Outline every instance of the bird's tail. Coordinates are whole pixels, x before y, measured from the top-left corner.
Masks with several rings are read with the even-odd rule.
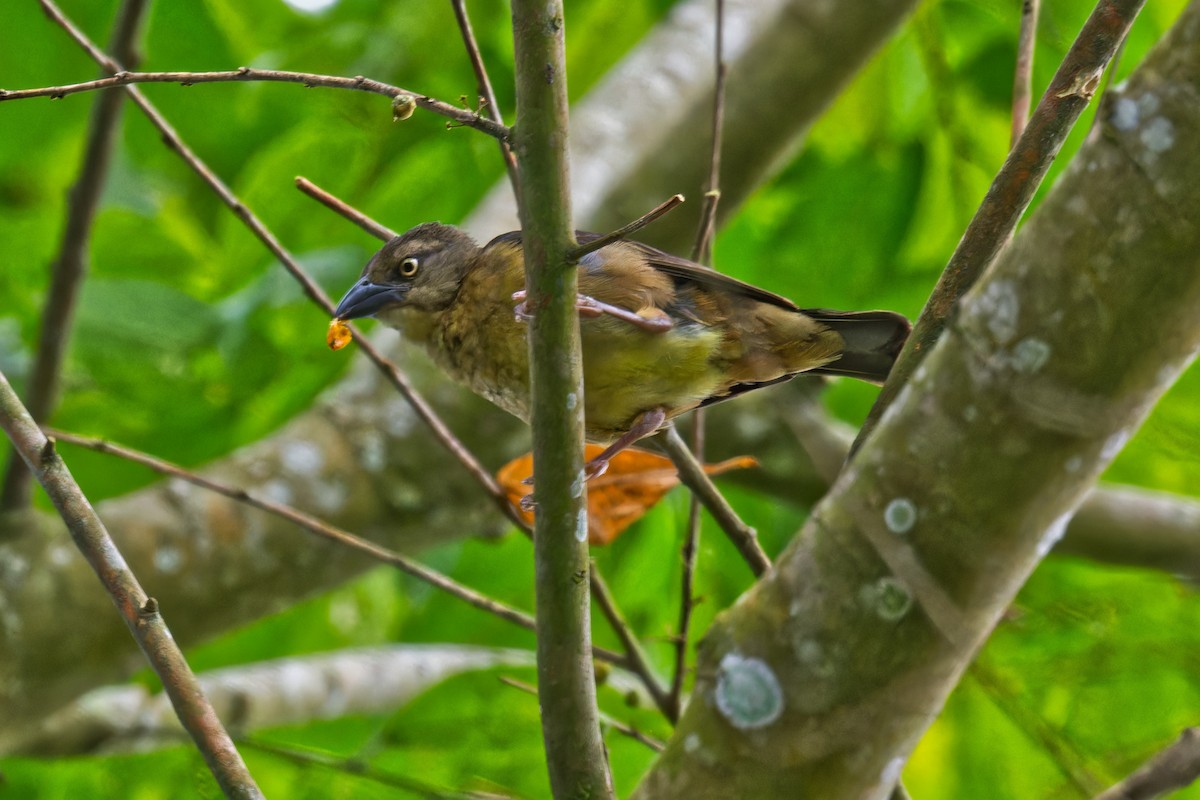
[[[852,377],[877,383],[885,381],[911,330],[910,322],[902,315],[888,311],[842,312],[819,309],[804,309],[802,312],[837,332],[846,344],[839,359],[808,372],[814,374]]]

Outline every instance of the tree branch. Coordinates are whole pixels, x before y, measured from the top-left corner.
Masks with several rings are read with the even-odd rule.
[[[196,678],[217,713],[239,737],[254,731],[364,714],[384,714],[397,709],[434,685],[463,672],[504,667],[532,667],[534,662],[531,651],[442,644],[403,644],[349,649],[251,663],[199,673]],[[30,728],[13,752],[39,757],[137,751],[177,744],[182,732],[167,697],[136,684],[101,687]],[[340,698],[336,705],[328,702],[332,691]]]
[[[48,421],[57,406],[60,388],[61,368],[73,325],[77,298],[85,276],[90,233],[108,172],[125,96],[120,91],[100,95],[95,104],[80,174],[70,192],[64,231],[41,316],[42,326],[27,392],[27,408],[38,423]],[[121,61],[133,64],[138,38],[149,0],[125,0],[120,7],[109,46]],[[23,508],[29,505],[32,475],[24,467],[19,455],[14,452],[10,457],[0,495],[0,512]]]
[[[1010,237],[1076,120],[1092,99],[1104,71],[1146,0],[1100,0],[1064,59],[1018,142],[1013,148],[960,241],[862,427],[851,452],[857,449],[871,434],[889,405],[894,401],[956,313],[959,300],[991,264]]]
[[[0,90],[0,102],[46,97],[58,100],[72,94],[109,89],[144,83],[177,83],[183,86],[205,83],[255,82],[279,82],[301,84],[308,88],[320,87],[369,92],[392,98],[410,97],[416,106],[445,117],[455,124],[477,130],[504,142],[511,134],[506,127],[476,113],[424,95],[362,76],[349,78],[310,73],[240,67],[234,70],[202,72],[132,72],[124,70],[117,61],[105,58],[101,50],[91,54],[113,75],[109,77],[73,84],[17,90]],[[50,0],[39,0],[55,22],[61,25],[81,43],[83,34],[68,21]]]
[[[498,102],[490,80],[472,29],[464,0],[450,0],[467,54],[476,77],[479,93],[483,100],[485,110],[489,118],[503,126],[503,121]],[[497,140],[515,199],[520,197],[520,182],[516,159],[507,139],[501,138]]]
[[[1200,775],[1200,728],[1193,727],[1183,731],[1174,743],[1157,754],[1136,771],[1106,791],[1096,796],[1095,800],[1151,800],[1173,791],[1191,785]]]
[[[1041,0],[1023,0],[1020,22],[1014,78],[1011,147],[1016,145],[1027,123],[1031,101],[1033,65],[1039,14]]]
[[[521,179],[521,222],[528,303],[535,312],[530,324],[529,345],[534,472],[538,509],[535,520],[534,543],[537,594],[539,703],[552,792],[555,798],[612,797],[612,782],[600,730],[590,649],[586,491],[583,469],[583,390],[578,317],[575,309],[576,269],[568,260],[574,241],[567,168],[568,121],[563,10],[561,0],[514,0],[512,5],[518,126],[514,138]]]
[[[158,601],[146,595],[104,526],[57,453],[53,441],[46,438],[13,391],[5,376],[0,372],[0,425],[54,504],[71,533],[74,542],[100,580],[137,643],[161,681],[179,719],[200,752],[224,793],[231,798],[263,798],[240,756],[203,693],[159,611]]]

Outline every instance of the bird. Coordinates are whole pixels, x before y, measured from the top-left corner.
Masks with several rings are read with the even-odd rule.
[[[618,452],[661,429],[678,415],[804,374],[853,377],[882,384],[911,330],[908,319],[892,311],[843,312],[817,308],[802,309],[786,298],[642,243],[619,239],[582,256],[577,261],[585,437],[608,447],[585,466],[588,479],[601,475]],[[520,230],[499,235],[482,247],[457,227],[433,222],[417,226],[387,242],[371,259],[335,309],[334,323],[372,316],[424,348],[436,364],[454,380],[528,423],[531,411],[523,246]],[[576,232],[581,246],[600,238],[596,233]]]

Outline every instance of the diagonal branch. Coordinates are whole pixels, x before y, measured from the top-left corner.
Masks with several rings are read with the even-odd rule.
[[[76,545],[98,577],[164,687],[179,718],[226,795],[231,798],[261,799],[262,795],[231,740],[212,709],[160,613],[157,600],[147,596],[56,450],[53,442],[44,435],[20,401],[4,375],[0,373],[0,424],[31,471],[46,491],[70,531]]]
[[[410,98],[416,106],[449,119],[453,124],[471,128],[505,142],[511,134],[505,126],[471,111],[457,107],[434,98],[362,76],[350,78],[292,71],[253,69],[245,66],[234,70],[199,72],[130,72],[121,67],[119,61],[107,58],[100,49],[88,52],[108,71],[114,73],[110,77],[67,85],[18,90],[0,90],[0,102],[43,97],[59,99],[71,94],[109,89],[144,83],[176,83],[186,86],[202,83],[256,82],[280,82],[300,84],[308,88],[321,87],[368,92],[392,98]],[[86,40],[81,31],[71,24],[51,0],[39,0],[50,17],[81,43]]]
[[[1190,785],[1200,776],[1200,728],[1193,727],[1184,730],[1173,744],[1162,750],[1133,773],[1120,782],[1097,796],[1094,800],[1150,800]]]
[[[496,96],[483,61],[469,18],[464,0],[450,0],[462,36],[464,45],[476,77],[479,92],[482,97],[488,117],[498,124],[504,125]],[[519,199],[521,194],[518,168],[515,156],[507,139],[499,137],[498,142],[512,189],[514,197]]]
[[[713,483],[681,437],[673,424],[664,431],[662,443],[679,472],[680,479],[700,500],[724,531],[756,576],[760,577],[771,569],[771,561],[758,543],[756,531],[744,523]]]
[[[100,95],[95,105],[80,175],[71,190],[66,222],[58,256],[54,263],[50,286],[41,316],[42,327],[27,393],[27,406],[34,419],[42,423],[51,417],[58,402],[62,366],[73,323],[78,294],[85,276],[90,233],[108,171],[125,96],[120,91]],[[120,62],[133,63],[140,29],[149,0],[125,0],[118,13],[110,46]],[[0,511],[24,508],[29,504],[32,477],[14,452],[9,462],[0,496]]]
[[[953,318],[960,298],[977,281],[1007,242],[1078,117],[1091,100],[1107,67],[1146,0],[1100,0],[1064,59],[1018,142],[1012,149],[946,267],[867,418],[854,445],[854,451],[863,444]]]

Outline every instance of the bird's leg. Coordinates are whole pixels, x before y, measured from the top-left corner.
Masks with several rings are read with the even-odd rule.
[[[632,427],[604,450],[585,465],[585,479],[590,480],[600,476],[607,470],[609,463],[613,457],[639,440],[657,431],[667,421],[664,408],[656,408],[644,412],[635,419]]]
[[[607,315],[622,320],[650,333],[660,333],[670,330],[673,326],[673,321],[665,314],[651,318],[643,317],[633,311],[599,301],[590,296],[581,294],[576,298],[576,308],[580,317],[591,318]],[[527,294],[525,290],[520,290],[512,295],[513,300],[520,301],[514,309],[514,315],[518,321],[526,321],[532,317],[527,306]]]
[[[665,408],[656,408],[642,413],[635,419],[632,427],[598,455],[587,463],[584,468],[585,481],[601,476],[605,473],[612,458],[639,440],[657,431],[666,421]],[[523,511],[533,511],[538,504],[533,493],[523,496],[518,504]],[[535,479],[531,476],[521,481],[525,485],[533,485]]]

